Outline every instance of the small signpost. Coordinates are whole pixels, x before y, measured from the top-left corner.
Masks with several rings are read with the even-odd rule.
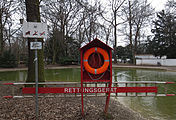
[[[35,50],[35,56],[34,60],[35,64],[35,85],[36,101],[36,119],[38,119],[38,112],[39,114],[38,109],[38,59],[37,50],[43,49],[42,48],[42,42],[38,42],[37,39],[38,38],[46,38],[47,36],[47,25],[46,23],[34,22],[23,22],[23,37],[28,38],[35,38],[35,42],[30,42],[30,50]]]

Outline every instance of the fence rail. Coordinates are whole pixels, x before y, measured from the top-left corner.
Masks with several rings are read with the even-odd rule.
[[[114,82],[111,84],[117,84],[132,83],[136,83],[145,84],[143,83],[152,84],[175,84],[175,82],[171,82],[159,81],[120,81],[118,82]],[[65,85],[76,84],[82,84],[79,82],[41,82],[37,84],[46,85],[62,85],[67,84]],[[3,83],[3,85],[35,85],[35,83],[30,83],[22,82],[18,82],[16,83]],[[97,83],[93,82],[88,83],[90,82],[86,83],[83,84],[104,84],[107,82],[100,82],[102,83],[96,82]]]
[[[154,81],[153,81],[119,81],[117,82],[113,82],[112,85],[113,87],[111,88],[125,88],[129,91],[130,88],[136,89],[140,88],[147,89],[146,92],[123,92],[118,93],[118,91],[114,93],[114,92],[111,93],[111,97],[146,97],[165,96],[176,96],[176,92],[169,89],[168,90],[168,86],[171,84],[176,84],[175,82]],[[23,85],[21,86],[28,85],[35,85],[35,83],[27,83],[21,82],[17,82],[15,83],[3,83],[3,85],[12,85],[12,95],[10,96],[2,96],[5,98],[28,98],[35,97],[35,95],[28,95],[24,94],[20,95],[14,95],[14,86]],[[78,82],[40,82],[39,85],[45,85],[45,87],[48,86],[56,85],[57,88],[68,86],[71,87],[80,87],[82,83]],[[61,93],[59,94],[54,94],[50,95],[46,94],[42,95],[40,93],[39,97],[77,97],[81,97],[81,93],[68,93],[70,94],[65,93]],[[108,85],[108,83],[107,82],[103,83],[95,83],[87,82],[89,83],[84,83],[84,87],[88,87],[87,88],[94,86],[92,87],[107,87]],[[104,97],[108,95],[105,93],[84,93],[84,96],[89,97],[97,96],[100,97]],[[157,92],[153,92],[147,91],[152,87],[156,87],[157,91]],[[158,93],[158,88],[159,89],[163,89],[162,91],[165,93]]]

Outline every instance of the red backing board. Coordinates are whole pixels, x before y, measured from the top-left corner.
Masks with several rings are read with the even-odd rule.
[[[134,93],[132,92],[137,93],[157,93],[157,87],[114,87],[110,88],[106,87],[84,87],[83,89],[83,93],[110,93],[108,92],[113,93]],[[42,94],[45,93],[82,93],[82,91],[81,87],[41,87],[38,89],[38,93]],[[25,87],[27,88],[23,88],[22,91],[23,94],[35,94],[35,88],[31,87]]]

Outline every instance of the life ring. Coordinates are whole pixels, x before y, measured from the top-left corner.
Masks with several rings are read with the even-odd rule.
[[[87,72],[88,71],[89,73],[96,74],[100,74],[106,71],[109,65],[109,56],[107,52],[103,49],[98,47],[94,47],[89,49],[85,52],[83,60],[84,64],[84,66]],[[103,57],[104,59],[104,63],[100,68],[96,69],[91,67],[88,62],[88,59],[91,54],[95,52],[96,52],[100,53]]]

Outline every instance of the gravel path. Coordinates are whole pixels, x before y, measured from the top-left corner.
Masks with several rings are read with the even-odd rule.
[[[116,100],[112,99],[111,98],[109,107],[108,111],[108,114],[105,116],[103,113],[105,102],[105,97],[89,97],[84,98],[84,102],[85,106],[84,111],[85,109],[85,117],[82,117],[81,112],[81,98],[77,97],[75,98],[39,98],[39,120],[109,120],[145,120],[141,115],[125,107]],[[2,98],[2,96],[11,94],[11,89],[10,91],[9,87],[5,87],[1,85],[0,88],[0,120],[35,120],[35,99],[33,98],[22,98],[8,99]],[[20,91],[18,90],[14,92],[16,94]]]

